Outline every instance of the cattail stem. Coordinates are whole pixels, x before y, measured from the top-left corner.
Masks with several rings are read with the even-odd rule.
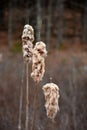
[[[26,64],[26,115],[25,126],[25,130],[28,130],[28,119],[29,115],[28,111],[29,107],[29,82],[28,78],[29,72],[28,65],[28,61]]]
[[[56,123],[54,119],[52,121],[52,130],[55,130],[55,123]]]
[[[38,93],[39,87],[37,83],[35,84],[34,95],[35,93],[34,97],[33,108],[33,114],[32,123],[31,130],[34,130],[35,124],[36,113],[37,103]]]
[[[22,125],[21,127],[22,123],[21,122],[22,118],[21,120],[22,116],[22,111],[23,99],[23,88],[24,76],[24,67],[23,69],[21,82],[20,94],[20,98],[19,109],[19,115],[18,126],[18,130],[21,130]]]

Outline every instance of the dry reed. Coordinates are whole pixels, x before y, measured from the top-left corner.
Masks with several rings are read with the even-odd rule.
[[[28,126],[29,112],[28,113],[29,109],[29,82],[28,78],[29,74],[29,63],[31,62],[33,53],[33,46],[32,42],[34,41],[34,31],[32,27],[33,26],[31,26],[27,24],[28,25],[25,25],[23,30],[22,37],[22,45],[23,55],[24,61],[26,65],[26,113],[25,126],[25,130],[28,130]]]
[[[31,130],[34,130],[35,121],[36,115],[37,99],[38,97],[38,92],[39,88],[38,84],[42,79],[44,75],[45,71],[45,58],[47,54],[46,47],[45,42],[44,44],[41,40],[40,42],[37,42],[34,48],[33,52],[32,63],[33,61],[32,70],[31,77],[32,77],[35,83],[35,87],[36,85],[35,89],[34,100],[33,107],[34,113],[33,114],[32,125]]]

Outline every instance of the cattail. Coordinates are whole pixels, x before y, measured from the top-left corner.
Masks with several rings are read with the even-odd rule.
[[[47,117],[53,120],[54,120],[55,116],[56,116],[57,112],[59,109],[58,103],[59,95],[59,88],[56,84],[52,83],[46,83],[48,84],[44,85],[42,89],[43,89],[45,97],[45,102],[46,100],[45,106],[47,114]]]
[[[25,25],[24,28],[22,35],[22,43],[23,57],[25,62],[30,62],[32,58],[33,46],[32,42],[34,41],[34,31],[32,27],[33,26],[27,25]]]
[[[22,40],[28,40],[32,42],[34,41],[34,30],[32,26],[27,24],[24,26],[24,28],[22,36]]]
[[[22,44],[23,56],[26,66],[26,116],[25,125],[25,129],[28,130],[28,123],[29,111],[28,113],[29,109],[29,82],[28,78],[29,74],[29,65],[28,67],[30,60],[31,62],[33,51],[33,46],[32,42],[34,41],[34,31],[32,27],[33,26],[27,25],[25,25],[24,28],[22,35]],[[21,113],[22,105],[20,108],[20,119],[21,117]],[[20,95],[20,104],[21,106],[22,99]],[[21,122],[19,119],[19,124],[21,124]],[[21,127],[22,126],[18,127],[21,128]],[[21,92],[22,94],[22,89]]]
[[[40,41],[41,42],[37,42],[33,50],[33,54],[32,63],[33,61],[32,70],[31,77],[33,78],[35,82],[39,83],[42,79],[45,71],[45,58],[47,54],[46,47],[45,43],[44,43]]]
[[[45,70],[45,58],[47,54],[46,47],[45,43],[44,43],[40,41],[41,42],[37,42],[33,50],[33,54],[32,61],[33,62],[32,67],[32,71],[31,76],[35,82],[35,87],[36,85],[35,90],[34,99],[33,104],[34,114],[33,112],[32,126],[31,130],[34,130],[34,127],[36,115],[37,101],[38,92],[39,88],[38,83],[42,80]]]

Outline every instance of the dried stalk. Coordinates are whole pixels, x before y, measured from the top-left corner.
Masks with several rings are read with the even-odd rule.
[[[52,130],[55,130],[55,120],[53,120],[52,123]]]
[[[28,78],[29,72],[28,67],[28,63],[26,63],[26,115],[25,126],[25,130],[28,130],[28,121],[29,111],[28,113],[29,105],[29,82]]]
[[[24,28],[22,34],[22,46],[23,56],[26,67],[26,113],[25,126],[25,130],[28,130],[28,120],[29,112],[28,114],[29,104],[29,83],[28,79],[29,73],[28,66],[31,61],[32,61],[33,49],[33,44],[32,44],[34,40],[34,31],[33,27],[27,24],[24,26]]]
[[[34,98],[33,109],[34,111],[33,112],[32,125],[31,130],[34,130],[35,124],[36,112],[37,104],[38,92],[39,88],[38,83],[35,83],[34,95],[35,93]]]
[[[45,71],[45,58],[47,54],[46,47],[45,42],[44,44],[41,40],[40,42],[37,42],[33,50],[32,63],[33,63],[32,66],[32,71],[31,76],[36,84],[35,91],[34,99],[33,110],[34,110],[32,122],[32,126],[31,130],[34,130],[35,121],[36,113],[37,101],[37,97],[39,88],[38,84],[42,79],[44,75]]]
[[[21,121],[22,117],[22,111],[23,99],[23,85],[24,79],[23,81],[24,77],[24,68],[23,70],[21,83],[20,94],[20,98],[19,111],[19,116],[18,125],[18,129],[21,130],[22,125]]]

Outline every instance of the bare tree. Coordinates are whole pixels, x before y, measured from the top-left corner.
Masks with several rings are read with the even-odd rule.
[[[10,48],[12,45],[12,1],[9,1],[9,11],[8,24],[8,44]]]
[[[51,37],[51,23],[52,11],[52,0],[49,1],[48,10],[47,22],[46,33],[46,40],[47,46],[49,49],[49,45]]]
[[[41,27],[42,23],[41,12],[41,3],[40,2],[42,1],[38,0],[37,1],[36,6],[37,14],[37,18],[36,22],[37,20],[36,27],[36,38],[38,42],[41,38]]]
[[[25,21],[28,25],[29,23],[29,11],[30,13],[29,9],[30,11],[29,5],[29,1],[26,1],[26,10]]]
[[[64,6],[64,2],[63,4],[64,0],[57,0],[57,4],[55,5],[57,5],[56,10],[58,13],[58,17],[57,30],[57,42],[56,40],[57,47],[59,47],[63,40],[63,20]]]
[[[1,6],[0,9],[0,28],[2,28],[4,21],[4,9],[3,8],[5,7]]]
[[[83,29],[82,38],[84,43],[86,43],[87,41],[87,8],[84,8],[83,21],[82,20],[83,24]],[[87,6],[87,2],[86,0],[86,4]]]
[[[79,12],[75,12],[75,10],[73,13],[74,17],[73,15],[74,27],[74,43],[77,43],[78,41],[78,37],[81,42],[81,38],[80,34],[81,36],[79,29],[81,25],[80,24],[80,19]],[[78,26],[77,27],[77,25],[78,25]]]

